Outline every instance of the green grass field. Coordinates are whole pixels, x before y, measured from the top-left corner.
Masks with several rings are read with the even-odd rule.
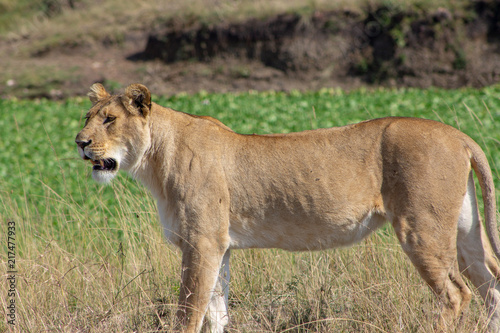
[[[1,234],[6,234],[8,220],[16,222],[17,322],[15,328],[0,321],[0,331],[11,329],[24,332],[56,331],[61,332],[156,332],[161,326],[167,332],[173,320],[179,285],[179,252],[163,240],[154,202],[147,191],[123,173],[109,186],[95,185],[90,176],[91,167],[78,158],[74,139],[83,124],[83,116],[91,105],[86,99],[76,98],[64,102],[12,100],[0,100],[0,208]],[[290,253],[274,250],[236,251],[232,258],[231,332],[429,332],[439,307],[400,249],[389,227],[354,248],[313,253]],[[182,111],[216,117],[236,131],[243,133],[264,133],[287,132],[343,125],[382,116],[414,116],[437,120],[459,128],[477,141],[486,152],[494,173],[498,197],[500,186],[500,85],[477,90],[469,89],[449,91],[435,89],[359,90],[348,93],[336,90],[305,93],[254,92],[234,94],[200,94],[153,98],[156,103]],[[464,322],[465,331],[484,332],[484,314],[480,298],[476,294]],[[0,284],[2,311],[6,308],[6,284]],[[3,272],[7,271],[7,253],[2,243],[1,259]]]

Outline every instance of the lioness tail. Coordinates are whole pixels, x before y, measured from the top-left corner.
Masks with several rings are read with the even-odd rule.
[[[484,206],[485,222],[486,229],[489,240],[496,257],[500,260],[500,244],[499,235],[497,227],[496,214],[496,207],[495,188],[491,171],[488,161],[482,149],[471,138],[467,145],[471,152],[471,163],[474,170],[479,181],[483,197]]]

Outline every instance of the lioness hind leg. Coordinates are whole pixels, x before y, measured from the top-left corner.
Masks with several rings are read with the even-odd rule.
[[[474,182],[471,173],[469,180],[467,189],[458,223],[458,235],[457,239],[458,259],[460,269],[463,273],[476,287],[484,300],[488,312],[489,320],[488,326],[491,332],[500,332],[500,269],[494,257],[490,246],[484,231],[478,212]]]
[[[441,223],[436,228],[435,216],[419,216],[418,219],[414,216],[401,217],[393,220],[393,225],[403,249],[417,269],[419,273],[437,296],[441,304],[441,312],[438,327],[438,331],[448,331],[456,325],[456,320],[468,305],[471,298],[471,292],[464,282],[458,269],[456,243],[456,223],[449,224]]]

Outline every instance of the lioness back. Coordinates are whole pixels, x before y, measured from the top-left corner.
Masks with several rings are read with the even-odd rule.
[[[404,176],[409,184],[400,183],[396,186],[411,187],[413,169],[419,182],[427,182],[421,186],[434,187],[440,176],[440,170],[444,168],[446,172],[466,166],[469,158],[464,140],[465,135],[452,127],[437,122],[418,119],[400,118],[382,118],[344,127],[314,130],[280,135],[237,135],[236,147],[233,158],[226,159],[228,168],[225,172],[229,183],[231,214],[231,245],[236,248],[257,247],[278,247],[289,250],[317,249],[348,245],[361,239],[386,221],[386,207],[394,201],[390,194],[390,185],[396,177]],[[457,149],[463,151],[462,155],[456,156]],[[465,191],[466,174],[462,189]],[[308,221],[306,228],[303,221]]]

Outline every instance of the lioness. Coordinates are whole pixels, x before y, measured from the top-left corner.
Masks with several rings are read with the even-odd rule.
[[[109,95],[101,84],[94,84],[89,95],[93,105],[87,114],[84,128],[75,136],[80,157],[93,163],[92,177],[99,182],[109,182],[121,168],[143,182],[156,198],[160,217],[167,239],[182,250],[182,282],[178,313],[184,332],[199,332],[206,316],[212,332],[222,332],[228,321],[229,254],[232,249],[257,248],[279,248],[293,251],[316,250],[349,245],[360,241],[389,220],[406,254],[441,302],[442,308],[439,324],[445,331],[470,302],[471,292],[461,277],[462,272],[479,290],[489,312],[489,328],[496,333],[500,328],[500,270],[495,258],[500,258],[500,247],[496,222],[496,202],[492,174],[484,153],[471,138],[454,128],[435,121],[409,118],[382,118],[342,127],[275,135],[242,135],[234,132],[216,119],[183,113],[151,103],[150,91],[141,84],[129,85],[123,95]],[[478,211],[472,168],[476,174],[482,190],[488,241],[483,230]]]

